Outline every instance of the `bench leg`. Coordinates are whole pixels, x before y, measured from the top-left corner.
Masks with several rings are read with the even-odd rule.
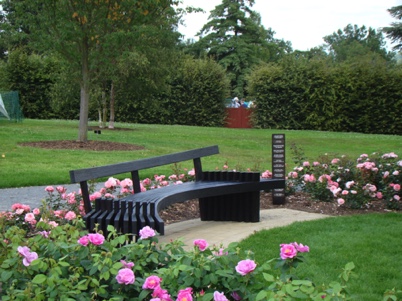
[[[231,194],[220,196],[216,196],[199,199],[200,217],[202,221],[227,221],[250,222],[260,222],[260,192],[255,192]]]

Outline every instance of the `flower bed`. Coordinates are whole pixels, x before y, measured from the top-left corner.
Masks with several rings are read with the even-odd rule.
[[[193,251],[185,251],[182,242],[178,240],[167,244],[159,244],[154,230],[146,227],[140,231],[140,239],[135,244],[128,235],[120,235],[110,225],[107,238],[101,231],[86,233],[81,216],[83,208],[81,194],[75,192],[67,193],[64,187],[46,187],[47,195],[41,207],[32,209],[22,204],[14,204],[9,212],[0,213],[0,276],[2,300],[178,300],[182,301],[205,300],[347,300],[346,283],[354,267],[353,263],[348,263],[340,276],[341,282],[334,282],[327,285],[318,285],[309,280],[297,279],[296,266],[304,260],[302,254],[309,251],[309,247],[294,242],[278,246],[279,257],[263,262],[255,262],[252,252],[238,249],[235,242],[227,246],[209,246],[207,241],[200,239],[194,241]],[[382,199],[390,209],[400,209],[402,163],[394,152],[382,155],[360,156],[355,162],[343,157],[330,159],[327,155],[321,158],[321,163],[304,161],[288,175],[287,194],[298,189],[310,193],[316,198],[323,201],[336,201],[338,205],[359,208],[370,205],[372,199]],[[110,177],[102,190],[91,193],[92,200],[98,197],[120,197],[133,192],[131,179],[118,180]],[[178,185],[182,182],[192,180],[193,171],[175,172],[171,177],[155,176],[153,180],[147,179],[142,181],[143,190],[169,185]],[[271,177],[271,172],[265,171],[262,177]]]

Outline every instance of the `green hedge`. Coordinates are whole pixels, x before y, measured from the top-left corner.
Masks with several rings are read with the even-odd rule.
[[[368,55],[352,62],[347,62],[340,64],[334,64],[328,59],[309,60],[293,56],[284,60],[279,64],[264,65],[253,71],[249,78],[249,92],[256,97],[257,108],[254,115],[254,123],[257,127],[267,128],[302,129],[329,131],[337,131],[388,134],[402,134],[402,66],[391,65],[379,57],[372,55]]]

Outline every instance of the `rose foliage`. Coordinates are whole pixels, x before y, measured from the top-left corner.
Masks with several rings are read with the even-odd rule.
[[[38,222],[38,226],[47,229],[46,235],[40,231],[27,238],[23,229],[14,226],[9,228],[4,235],[1,242],[2,260],[0,267],[1,290],[2,300],[182,300],[297,300],[301,299],[318,300],[347,300],[345,281],[328,285],[314,284],[311,280],[299,280],[294,272],[295,263],[302,260],[299,253],[308,252],[309,248],[297,243],[284,244],[278,252],[279,258],[260,263],[255,261],[251,252],[242,252],[234,242],[227,247],[221,246],[209,247],[207,242],[200,239],[195,241],[192,250],[186,250],[180,239],[163,245],[157,242],[157,234],[149,229],[143,231],[147,238],[139,238],[137,242],[133,242],[128,235],[120,235],[110,225],[108,237],[104,237],[102,233],[86,233],[82,219],[76,219],[68,223],[54,227],[43,221]],[[354,266],[350,263],[344,269],[342,278],[347,280]],[[291,252],[285,251],[283,246],[293,248]],[[286,252],[286,258],[281,254]]]

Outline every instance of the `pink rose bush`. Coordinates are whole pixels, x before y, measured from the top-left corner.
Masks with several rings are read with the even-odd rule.
[[[395,152],[387,153],[381,155],[377,153],[371,155],[365,154],[360,155],[356,160],[351,160],[344,156],[331,159],[328,155],[322,157],[322,162],[317,161],[313,164],[300,160],[299,166],[294,167],[293,171],[289,172],[287,179],[287,192],[292,193],[297,189],[309,193],[315,198],[320,201],[335,202],[340,206],[346,206],[352,208],[366,208],[371,206],[373,202],[379,201],[384,202],[389,209],[401,209],[402,205],[400,201],[401,196],[402,174],[401,162]]]
[[[236,300],[255,301],[257,295],[270,297],[288,284],[290,274],[283,268],[278,271],[280,275],[271,275],[276,270],[273,259],[259,265],[255,260],[248,258],[251,252],[240,250],[236,244],[209,247],[207,242],[202,239],[195,240],[193,251],[185,251],[180,240],[158,245],[156,236],[151,242],[147,239],[141,239],[136,242],[130,242],[128,235],[121,235],[111,228],[106,239],[102,233],[83,233],[83,220],[76,219],[74,224],[67,223],[27,238],[14,235],[17,228],[12,229],[3,239],[13,240],[0,256],[1,262],[0,267],[2,296],[14,300],[23,294],[23,298],[50,300],[49,299],[61,300],[72,292],[83,300],[154,300],[175,301],[208,300],[221,301]],[[295,242],[281,246],[281,253],[286,253],[287,258],[281,261],[288,263],[294,262],[300,257],[299,253],[308,252],[310,247]],[[322,294],[325,286],[321,285],[311,286],[308,297],[314,299]],[[147,229],[142,232],[150,234],[152,229]]]

